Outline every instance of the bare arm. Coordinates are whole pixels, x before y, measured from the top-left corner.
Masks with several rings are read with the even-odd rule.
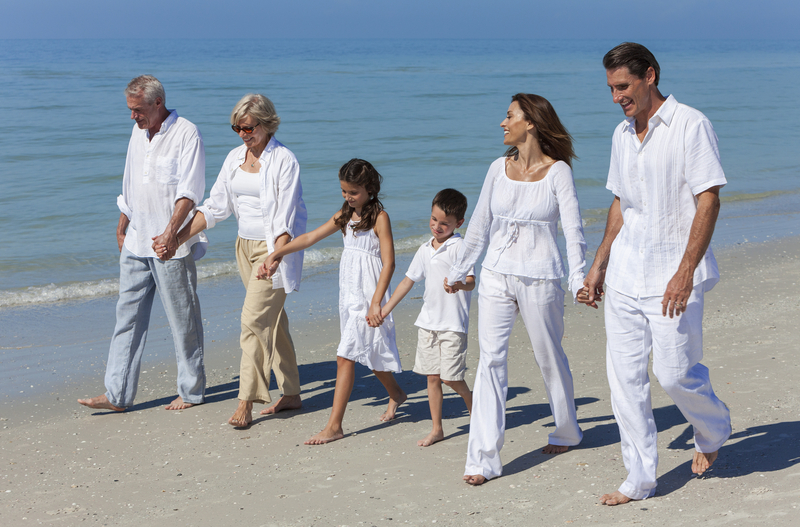
[[[604,237],[596,253],[594,261],[584,281],[584,287],[578,294],[577,301],[597,309],[597,302],[601,300],[604,293],[603,286],[610,255],[611,247],[624,223],[619,198],[616,196],[609,209]]]
[[[671,318],[675,315],[679,315],[686,310],[686,305],[693,289],[694,271],[708,249],[720,208],[719,193],[720,186],[715,186],[697,195],[698,200],[696,213],[692,224],[686,249],[677,271],[668,284],[662,302],[662,314]]]
[[[130,223],[129,218],[123,213],[121,212],[116,233],[118,243],[119,251],[121,252],[124,242],[126,234],[127,229]]]
[[[181,245],[207,228],[207,223],[205,217],[205,215],[198,211],[195,214],[191,221],[178,233],[178,244]]]
[[[454,294],[462,290],[466,291],[470,291],[474,290],[475,284],[475,277],[472,275],[468,275],[464,282],[459,281],[449,285],[447,278],[444,279],[444,288],[446,292],[450,294]]]
[[[415,284],[415,282],[406,276],[398,285],[394,291],[389,301],[381,308],[381,317],[386,318],[411,290]]]
[[[382,263],[383,267],[379,276],[376,288],[371,301],[367,316],[367,319],[370,326],[375,327],[379,326],[383,321],[383,317],[381,314],[381,303],[385,294],[388,289],[395,267],[394,247],[390,221],[388,214],[384,211],[378,216],[374,230],[379,239]]]
[[[340,213],[338,212],[333,216],[327,222],[310,232],[305,233],[290,241],[288,233],[284,233],[276,239],[275,246],[275,251],[268,256],[264,263],[260,267],[256,277],[260,279],[270,278],[276,271],[281,258],[285,255],[300,251],[312,246],[316,243],[325,238],[338,231],[339,227],[335,225],[335,220]]]

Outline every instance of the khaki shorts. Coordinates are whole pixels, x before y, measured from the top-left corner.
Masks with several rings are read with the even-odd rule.
[[[419,327],[418,336],[418,344],[413,372],[423,375],[440,375],[442,380],[453,381],[461,381],[465,379],[466,363],[467,335],[465,333],[450,331],[431,331]]]

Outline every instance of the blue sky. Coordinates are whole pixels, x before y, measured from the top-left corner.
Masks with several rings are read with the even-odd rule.
[[[518,39],[575,38],[630,40],[672,39],[800,39],[800,0],[671,0],[659,2],[628,0],[397,0],[240,0],[224,2],[217,0],[140,0],[132,3],[112,0],[0,0],[0,38],[360,38],[513,38]]]

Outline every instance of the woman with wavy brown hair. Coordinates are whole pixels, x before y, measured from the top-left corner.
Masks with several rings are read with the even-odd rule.
[[[559,218],[565,235],[570,272],[568,285],[574,296],[583,286],[586,244],[584,240],[579,206],[571,169],[571,161],[575,157],[571,137],[546,98],[531,94],[514,95],[502,124],[507,152],[491,164],[457,259],[445,283],[448,293],[460,290],[467,274],[487,246],[479,283],[479,328],[480,358],[474,387],[468,453],[464,481],[476,486],[502,474],[502,465],[499,454],[504,438],[508,376],[507,359],[510,334],[518,314],[523,318],[543,378],[556,426],[542,452],[552,454],[564,452],[581,441],[582,433],[577,422],[572,376],[561,343],[563,334],[564,292],[559,282],[566,273],[556,241]]]

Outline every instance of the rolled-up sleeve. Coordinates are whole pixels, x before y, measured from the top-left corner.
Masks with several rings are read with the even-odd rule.
[[[273,242],[284,233],[288,233],[292,239],[303,232],[298,231],[298,227],[304,232],[305,228],[305,218],[300,216],[305,216],[306,212],[302,198],[302,187],[300,179],[300,168],[296,158],[286,158],[282,160],[278,172],[278,184],[276,208],[273,216],[272,227]]]
[[[196,133],[188,134],[181,149],[181,155],[179,163],[179,179],[176,190],[175,202],[183,198],[191,199],[195,205],[199,205],[205,191],[205,158],[203,141],[199,131],[194,130]]]
[[[229,161],[232,154],[229,154],[221,169],[219,174],[212,188],[209,196],[198,209],[204,216],[206,221],[207,229],[213,228],[217,223],[229,217],[233,211],[233,205],[229,190],[229,178],[231,170]]]

